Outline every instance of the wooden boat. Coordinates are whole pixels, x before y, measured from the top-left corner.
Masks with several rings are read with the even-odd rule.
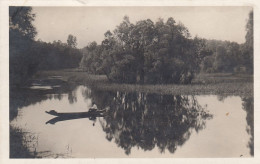
[[[54,110],[50,110],[52,111],[46,111],[46,113],[56,116],[61,117],[73,117],[73,116],[77,117],[82,116],[91,116],[95,115],[98,116],[104,113],[104,110],[100,111],[91,110],[87,112],[77,112],[63,113],[57,112]]]
[[[78,112],[64,113],[56,112],[55,110],[47,111],[45,112],[51,115],[57,116],[56,117],[46,122],[46,124],[51,123],[49,124],[54,124],[59,121],[63,121],[75,119],[86,118],[90,118],[88,119],[93,120],[97,118],[95,117],[103,117],[105,113],[105,110],[91,110],[91,109],[87,112]]]

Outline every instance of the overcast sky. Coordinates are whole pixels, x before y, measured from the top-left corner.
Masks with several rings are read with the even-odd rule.
[[[165,22],[169,17],[173,17],[176,22],[181,22],[188,28],[193,38],[195,35],[208,39],[213,39],[234,41],[240,43],[244,43],[246,34],[245,27],[248,17],[248,13],[253,9],[250,7],[33,7],[33,12],[37,15],[34,23],[38,32],[36,39],[40,39],[47,42],[52,42],[55,40],[61,40],[62,42],[66,42],[68,35],[71,34],[77,37],[78,48],[83,48],[89,43],[93,41],[100,43],[104,37],[104,33],[108,30],[113,31],[117,25],[121,23],[125,15],[129,16],[131,22],[134,23],[139,20],[148,19],[148,18],[155,22],[159,18],[163,18]]]

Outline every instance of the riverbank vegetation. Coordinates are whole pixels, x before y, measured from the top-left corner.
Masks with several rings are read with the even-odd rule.
[[[37,73],[34,77],[36,79],[45,79],[52,76],[62,76],[62,79],[70,83],[75,83],[79,85],[85,85],[93,87],[100,90],[114,91],[131,92],[159,93],[160,94],[173,94],[177,95],[180,94],[185,95],[196,94],[196,95],[200,94],[207,95],[212,94],[219,95],[240,95],[253,96],[253,76],[251,75],[220,73],[212,74],[199,74],[195,76],[190,85],[170,84],[147,84],[143,85],[139,84],[122,84],[110,82],[105,75],[100,75],[86,74],[86,72],[79,71],[74,69],[68,69],[66,70],[42,71]]]
[[[76,39],[73,35],[69,35],[68,38],[67,43],[63,43],[59,40],[52,43],[47,43],[40,40],[36,41],[35,37],[37,34],[37,29],[34,27],[33,22],[35,18],[35,14],[33,14],[31,7],[10,7],[9,12],[9,63],[10,67],[9,72],[10,86],[21,86],[25,85],[30,78],[39,70],[49,70],[71,68],[79,67],[79,63],[82,57],[82,54],[79,49],[76,48]]]
[[[14,127],[10,126],[10,158],[39,158],[36,153],[31,150],[34,149],[35,144],[37,139],[32,134],[31,136],[26,138],[25,136],[27,132],[23,132],[21,129]],[[35,143],[33,143],[34,141]]]
[[[247,41],[243,44],[239,44],[235,42],[203,39],[198,37],[191,38],[189,31],[182,23],[178,23],[171,17],[165,22],[161,19],[154,23],[149,19],[139,21],[134,24],[130,22],[129,17],[125,16],[123,22],[116,27],[113,32],[107,31],[105,34],[105,38],[99,46],[96,42],[93,42],[83,49],[83,57],[80,64],[81,68],[91,74],[105,74],[110,81],[119,83],[158,84],[190,84],[195,75],[200,72],[209,73],[236,73],[253,74],[253,12],[251,12],[246,27],[247,33],[245,37]]]
[[[122,83],[157,84],[167,84],[171,83],[180,84],[186,84],[190,83],[200,61],[208,52],[202,48],[203,41],[197,38],[191,40],[188,29],[182,24],[177,24],[173,18],[169,18],[166,23],[161,18],[155,23],[150,20],[150,19],[138,21],[136,24],[132,24],[127,16],[125,16],[123,21],[113,32],[107,31],[101,45],[98,45],[94,42],[85,48],[85,54],[81,62],[81,67],[87,71],[96,74],[105,74],[110,81]]]
[[[9,13],[10,21],[10,26],[9,30],[10,36],[10,86],[24,86],[28,81],[36,72],[46,70],[54,70],[76,68],[80,67],[81,70],[85,71],[85,79],[83,74],[79,75],[86,81],[90,74],[105,75],[107,80],[115,85],[119,83],[140,85],[144,84],[155,85],[153,84],[163,85],[194,84],[199,77],[206,74],[215,83],[209,83],[212,85],[220,80],[214,75],[217,73],[223,73],[228,76],[231,75],[230,80],[233,80],[233,74],[253,75],[253,12],[249,12],[249,19],[247,20],[246,29],[245,43],[241,44],[234,42],[214,40],[209,40],[197,37],[192,38],[188,30],[182,23],[178,23],[171,17],[166,20],[159,19],[155,23],[149,19],[137,21],[135,24],[130,22],[130,18],[125,16],[123,20],[112,32],[108,30],[105,34],[104,40],[99,44],[92,42],[83,49],[77,49],[77,38],[72,35],[68,36],[67,43],[63,43],[59,40],[52,43],[47,43],[40,40],[36,41],[35,38],[37,31],[33,24],[34,19],[36,16],[32,11],[32,7],[10,7]],[[196,84],[206,87],[209,85],[208,80],[204,78]]]
[[[48,43],[39,40],[35,41],[37,31],[33,24],[35,16],[32,12],[32,8],[28,7],[11,7],[9,11],[10,19],[10,86],[24,86],[33,77],[48,75],[57,76],[61,76],[70,82],[95,86],[105,90],[115,90],[117,89],[129,91],[156,92],[162,93],[185,94],[253,94],[253,12],[250,12],[246,27],[246,42],[242,44],[226,41],[208,40],[197,37],[191,38],[189,31],[181,22],[177,24],[171,16],[166,22],[161,19],[154,23],[149,19],[139,21],[134,24],[130,22],[130,18],[125,16],[121,24],[119,24],[113,32],[107,31],[104,39],[99,46],[96,42],[93,42],[81,50],[77,48],[77,39],[74,35],[69,35],[66,44],[59,41]]]
[[[125,16],[122,21],[114,30],[105,32],[103,41],[99,44],[95,42],[86,43],[85,47],[81,49],[77,48],[77,38],[69,33],[66,44],[60,40],[47,43],[41,40],[36,40],[37,30],[34,26],[33,22],[36,16],[31,7],[9,7],[9,64],[10,104],[9,108],[10,114],[10,122],[17,117],[19,108],[34,104],[52,98],[61,100],[64,94],[68,94],[68,101],[72,104],[78,100],[73,91],[79,85],[85,85],[91,88],[93,97],[95,97],[98,106],[105,107],[111,105],[110,115],[115,117],[108,118],[101,127],[106,131],[107,139],[111,140],[113,137],[117,140],[123,139],[130,142],[117,145],[123,148],[127,154],[131,152],[131,147],[137,146],[150,151],[156,143],[143,143],[143,139],[139,142],[129,140],[129,133],[124,131],[120,137],[110,128],[123,130],[121,125],[122,116],[131,118],[131,122],[124,121],[124,125],[131,125],[123,128],[135,129],[137,122],[141,122],[139,114],[143,115],[147,101],[152,105],[148,106],[152,117],[143,121],[155,120],[161,115],[160,123],[169,118],[170,122],[165,124],[155,124],[156,130],[161,129],[166,133],[169,128],[174,132],[180,131],[181,135],[174,136],[168,135],[164,140],[174,141],[173,138],[177,138],[177,142],[170,145],[163,145],[161,141],[157,141],[160,145],[160,151],[168,150],[174,152],[177,144],[181,145],[186,139],[181,138],[190,127],[182,127],[181,131],[173,125],[183,124],[181,118],[178,122],[174,122],[183,116],[182,111],[190,111],[198,106],[197,102],[191,106],[187,106],[189,95],[217,95],[221,98],[231,95],[241,96],[243,103],[243,108],[248,114],[246,119],[248,124],[247,131],[252,136],[248,145],[253,156],[253,148],[254,144],[253,117],[254,72],[253,67],[253,12],[250,12],[245,28],[246,32],[245,43],[239,44],[235,42],[208,39],[191,36],[187,27],[181,23],[176,23],[172,16],[166,20],[160,19],[154,22],[149,19],[142,20],[132,23],[129,17]],[[59,157],[63,154],[49,154],[49,151],[37,153],[34,142],[35,136],[26,137],[27,132],[10,125],[10,158],[22,158]],[[200,122],[195,120],[201,115],[197,113],[186,113],[187,118],[194,118],[187,121],[192,128],[201,129]],[[30,89],[32,83],[37,87],[46,86],[52,88],[44,90]],[[101,101],[108,102],[108,104],[100,103]],[[124,101],[127,96],[130,101]],[[142,137],[143,133],[139,134],[138,138]],[[141,95],[142,101],[137,97]],[[117,119],[119,124],[114,124]],[[143,125],[143,129],[149,128]],[[180,104],[185,106],[175,106]],[[202,111],[200,106],[198,111]],[[153,137],[158,140],[158,136]],[[129,111],[133,113],[129,115]],[[211,115],[203,115],[208,117]]]

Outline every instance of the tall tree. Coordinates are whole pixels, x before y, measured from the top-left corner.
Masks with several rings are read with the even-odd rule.
[[[25,83],[27,79],[35,73],[38,64],[37,57],[34,55],[33,50],[34,39],[37,33],[35,28],[32,23],[34,20],[35,16],[32,12],[32,7],[10,7],[9,10],[9,62],[10,67],[9,71],[10,85],[21,85]]]
[[[253,32],[254,25],[253,16],[253,12],[252,10],[249,14],[249,18],[246,25],[246,30],[247,32],[245,37],[246,39],[246,41],[243,48],[243,52],[244,64],[248,71],[249,72],[253,73],[253,58],[254,40],[253,42],[254,34],[254,30]]]
[[[254,36],[253,38],[254,32],[254,23],[253,19],[254,20],[253,16],[253,12],[252,10],[249,14],[249,18],[247,23],[246,26],[246,30],[247,32],[245,37],[246,39],[246,45],[252,49],[253,49],[254,40],[253,42],[253,40]]]
[[[35,28],[32,23],[33,22],[35,18],[35,14],[32,13],[32,8],[30,7],[10,7],[9,10],[9,29],[11,33],[17,32],[18,33],[24,37],[34,40],[35,36],[36,36],[37,32]]]
[[[181,23],[177,24],[173,18],[170,18],[165,22],[161,19],[154,23],[150,19],[137,21],[134,25],[126,15],[123,20],[112,33],[109,31],[105,34],[105,38],[100,46],[97,46],[99,50],[92,53],[88,52],[83,59],[87,64],[81,64],[84,67],[95,68],[89,70],[100,70],[97,72],[90,72],[93,73],[100,73],[101,69],[111,81],[127,83],[181,83],[186,84],[190,83],[195,73],[198,69],[203,57],[211,53],[205,49],[205,41],[201,39],[191,39],[188,29]],[[100,63],[96,65],[93,67],[93,63]]]
[[[68,45],[73,48],[76,48],[77,44],[77,38],[74,36],[70,34],[69,36],[68,34],[67,43]]]

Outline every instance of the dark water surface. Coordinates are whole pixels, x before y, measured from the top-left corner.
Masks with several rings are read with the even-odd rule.
[[[129,93],[101,91],[90,87],[68,85],[64,87],[57,86],[53,87],[33,87],[29,89],[24,89],[11,91],[10,104],[10,123],[11,127],[18,128],[25,132],[23,138],[32,138],[33,142],[26,143],[32,153],[42,157],[96,157],[94,158],[103,157],[251,157],[253,154],[253,97],[233,96],[226,97],[214,95],[199,95],[195,96],[179,95],[166,95],[139,93]],[[54,124],[45,124],[55,116],[45,113],[45,111],[54,110],[58,112],[86,112],[91,106],[93,101],[96,103],[99,109],[104,109],[108,112],[102,117],[99,117],[95,120],[88,118],[84,118],[59,121]],[[10,148],[12,153],[14,148]]]

